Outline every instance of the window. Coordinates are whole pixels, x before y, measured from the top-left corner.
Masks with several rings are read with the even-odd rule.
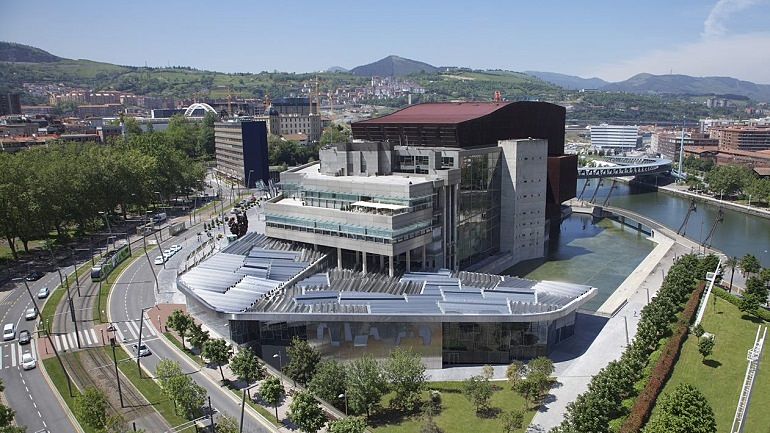
[[[454,166],[454,157],[442,157],[441,162],[441,168],[453,168]]]
[[[429,157],[427,156],[417,156],[416,159],[416,165],[425,166],[427,167],[429,164]]]

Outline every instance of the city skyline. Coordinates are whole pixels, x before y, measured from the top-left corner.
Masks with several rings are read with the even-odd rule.
[[[335,66],[350,68],[393,54],[441,66],[461,66],[481,69],[536,70],[622,81],[640,72],[702,76],[728,76],[760,83],[770,83],[770,31],[766,24],[770,15],[770,0],[720,0],[712,3],[691,0],[674,4],[658,1],[619,6],[608,1],[594,1],[589,5],[476,2],[472,10],[453,3],[428,1],[417,4],[393,2],[387,6],[342,2],[321,4],[296,2],[256,4],[233,1],[217,7],[184,4],[137,2],[134,7],[85,1],[62,8],[44,1],[34,14],[38,26],[22,19],[30,13],[22,4],[8,3],[0,6],[5,19],[0,27],[0,39],[39,47],[59,56],[141,66],[184,66],[224,72],[258,72],[262,71],[311,72]]]

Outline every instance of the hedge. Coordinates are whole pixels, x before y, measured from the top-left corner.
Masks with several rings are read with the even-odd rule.
[[[734,294],[730,293],[719,287],[715,286],[712,290],[717,296],[736,306],[740,309],[741,298]],[[761,307],[754,313],[759,317],[765,321],[770,322],[770,311],[769,311]]]
[[[691,296],[684,308],[681,319],[678,320],[675,332],[669,339],[661,355],[654,368],[645,388],[641,392],[620,430],[621,433],[635,433],[641,430],[647,421],[657,400],[672,372],[680,354],[681,349],[689,333],[689,326],[696,315],[700,300],[705,288],[705,283],[701,282]]]

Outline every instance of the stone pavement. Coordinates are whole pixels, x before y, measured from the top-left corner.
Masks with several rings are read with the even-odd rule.
[[[552,389],[545,403],[532,420],[531,427],[538,427],[546,431],[560,423],[565,413],[567,404],[575,400],[578,395],[586,390],[589,382],[594,375],[611,361],[619,358],[628,343],[635,336],[641,310],[647,303],[648,289],[650,298],[654,297],[662,283],[663,277],[678,256],[688,254],[690,249],[675,243],[647,275],[632,273],[633,283],[637,287],[624,306],[617,311],[614,316],[608,318],[579,314],[577,320],[582,323],[576,327],[576,335],[556,348],[550,356],[555,362],[555,376],[559,385]]]

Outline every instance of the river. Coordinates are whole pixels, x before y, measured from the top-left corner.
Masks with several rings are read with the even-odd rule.
[[[739,258],[748,253],[755,255],[764,267],[770,267],[770,219],[750,215],[724,208],[724,222],[718,224],[710,242],[712,247],[730,256],[735,256]],[[690,204],[688,199],[640,185],[633,185],[617,182],[609,201],[609,205],[633,211],[657,221],[674,230],[678,229],[684,220]],[[718,215],[718,208],[715,204],[699,202],[696,212],[690,216],[685,233],[688,238],[700,242],[707,236]],[[596,203],[603,203],[610,189],[611,181],[605,179],[596,196]],[[597,180],[591,180],[582,198],[586,200],[591,199]],[[578,194],[582,188],[584,181],[578,180]]]

